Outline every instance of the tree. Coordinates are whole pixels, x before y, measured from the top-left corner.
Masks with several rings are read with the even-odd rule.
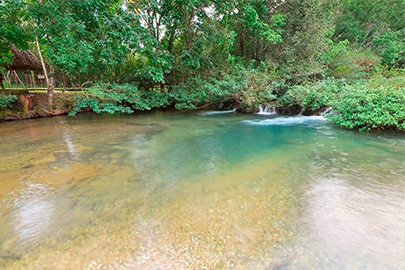
[[[6,1],[2,0],[4,1],[0,1],[0,68],[5,66],[6,64],[10,64],[12,59],[11,45],[15,45],[17,47],[21,49],[28,49],[28,41],[33,39],[29,34],[27,27],[23,27],[24,23],[24,19],[26,15],[26,5],[25,1]]]
[[[246,58],[246,60],[264,60],[269,44],[274,44],[282,42],[282,27],[285,22],[285,18],[284,14],[278,12],[279,7],[283,4],[284,1],[267,1],[257,0],[255,1],[244,1],[236,2],[231,12],[232,16],[231,19],[234,31],[237,33],[237,38],[238,42],[234,48],[234,53],[239,56]]]
[[[44,51],[50,62],[63,72],[73,77],[78,81],[94,78],[99,79],[104,76],[113,77],[116,67],[124,62],[126,54],[138,41],[137,28],[132,25],[127,13],[122,10],[120,1],[112,0],[108,1],[94,0],[78,1],[80,0],[67,1],[57,0],[55,1],[46,1],[42,3],[35,3],[30,6],[30,15],[35,21],[37,35],[44,47]]]
[[[373,50],[380,55],[384,63],[393,66],[402,67],[405,63],[405,0],[374,0],[370,1],[352,0],[344,0],[337,22],[334,36],[334,40],[340,41],[346,39],[358,46],[368,48]]]
[[[270,45],[266,51],[268,61],[279,70],[283,70],[286,77],[291,76],[302,76],[308,74],[313,74],[320,73],[324,68],[319,59],[321,55],[329,50],[334,29],[335,14],[339,7],[338,1],[330,0],[288,0],[277,9],[277,13],[285,14],[286,17],[282,35],[283,43]]]

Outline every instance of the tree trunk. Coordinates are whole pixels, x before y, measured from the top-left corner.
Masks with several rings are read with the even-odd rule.
[[[52,105],[53,101],[53,96],[55,85],[54,72],[55,74],[55,66],[51,65],[50,68],[50,76],[48,86],[47,92],[48,96],[48,104],[51,105]]]
[[[189,10],[187,8],[184,12],[184,20],[186,24],[185,38],[186,44],[186,48],[190,53],[193,49],[193,42],[194,36],[192,20],[194,15],[194,11],[191,11],[191,14],[189,14]]]
[[[48,91],[47,89],[48,98],[48,102],[50,106],[53,102],[54,81],[54,78],[52,77],[50,82],[48,75],[45,64],[44,59],[42,53],[40,49],[40,45],[38,39],[38,37],[35,38],[35,39],[38,52],[42,66],[45,78],[47,85]],[[52,66],[49,68],[51,69],[50,71],[51,73],[55,72],[55,68]]]
[[[3,74],[0,73],[0,82],[2,89],[5,89],[3,82],[4,78]]]
[[[239,41],[240,53],[242,57],[245,57],[245,46],[244,39],[243,30],[241,30],[239,36]]]
[[[173,47],[174,38],[175,34],[176,28],[174,25],[171,29],[168,45],[168,52],[171,53],[172,53]]]

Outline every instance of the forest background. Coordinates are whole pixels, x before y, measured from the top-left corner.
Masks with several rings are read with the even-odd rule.
[[[13,58],[11,46],[24,50],[29,49],[42,60],[48,86],[48,106],[52,107],[54,96],[53,75],[64,74],[77,85],[90,85],[75,98],[74,106],[69,109],[71,116],[85,109],[100,113],[131,113],[135,110],[147,110],[172,106],[177,109],[232,108],[247,112],[257,111],[260,105],[274,107],[282,114],[313,114],[332,107],[326,117],[335,124],[352,129],[386,129],[405,130],[405,0],[227,0],[221,1],[198,0],[0,0],[0,70],[4,75]],[[2,94],[0,98],[0,110],[10,110],[16,102],[17,96]]]

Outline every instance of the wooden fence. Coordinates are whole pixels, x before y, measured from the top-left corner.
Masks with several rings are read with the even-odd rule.
[[[46,90],[47,88],[46,82],[44,74],[32,71],[30,73],[24,72],[19,72],[12,70],[4,74],[4,79],[3,83],[5,88],[11,90],[15,89],[15,90],[19,89],[32,90]],[[71,81],[68,76],[59,74],[53,75],[55,82],[55,89],[60,90],[66,91],[75,90],[81,90],[82,87],[74,85]]]

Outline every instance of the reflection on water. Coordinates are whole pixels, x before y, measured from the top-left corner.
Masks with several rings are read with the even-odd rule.
[[[11,224],[18,239],[16,243],[21,247],[26,247],[31,244],[35,244],[36,242],[40,241],[43,235],[52,230],[51,223],[53,219],[55,202],[49,199],[49,194],[52,193],[52,188],[47,187],[46,185],[38,184],[31,184],[31,183],[22,190],[18,200],[14,201],[12,219]]]
[[[65,142],[69,153],[76,159],[79,157],[79,153],[76,148],[73,142],[72,143],[72,138],[69,127],[65,127],[64,125],[63,130],[64,130],[63,135],[63,139]],[[63,125],[66,121],[61,121],[59,122]]]
[[[228,111],[222,114],[210,112],[196,113],[157,112],[130,116],[106,116],[83,114],[75,118],[62,117],[1,124],[0,145],[0,267],[7,269],[196,269],[403,269],[405,249],[405,136],[397,133],[360,133],[338,129],[329,125],[320,117],[288,117],[245,115]]]
[[[397,216],[403,214],[403,202],[396,201],[401,194],[379,192],[380,186],[373,187],[370,191],[355,187],[340,179],[321,179],[319,183],[313,185],[308,192],[308,197],[312,199],[306,212],[308,221],[314,228],[307,228],[317,235],[311,235],[311,241],[315,239],[322,248],[322,252],[328,253],[328,257],[335,260],[336,266],[346,268],[345,264],[340,262],[339,258],[348,258],[352,260],[362,260],[369,263],[363,263],[363,267],[370,269],[378,266],[385,269],[395,266],[387,263],[387,258],[396,258],[400,261],[404,253],[403,234],[403,222]],[[398,263],[398,269],[402,266]],[[390,198],[393,194],[395,199]]]

